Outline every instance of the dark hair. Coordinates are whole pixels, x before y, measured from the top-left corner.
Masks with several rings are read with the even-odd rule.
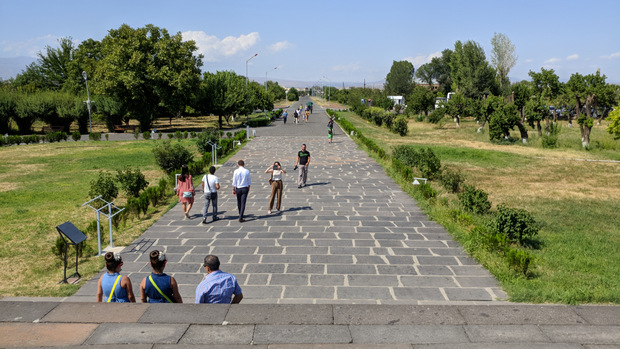
[[[182,169],[180,179],[183,183],[188,178],[189,174],[189,170],[187,165],[182,165]]]
[[[244,166],[245,164],[243,160],[239,160],[238,163],[239,166]]]
[[[274,164],[274,165],[278,165],[276,166],[281,167],[281,165],[279,161],[275,161]]]
[[[219,270],[220,262],[218,257],[214,255],[207,255],[204,260],[204,264],[203,265],[204,267],[208,267],[211,271],[215,271]]]
[[[215,166],[211,166],[209,169],[209,173],[213,175],[214,174],[216,170]]]
[[[159,272],[163,271],[163,269],[164,265],[167,260],[167,259],[164,253],[157,250],[153,250],[150,254],[150,262],[154,270]]]
[[[119,265],[123,263],[121,256],[119,254],[112,252],[107,252],[105,255],[105,259],[106,267],[108,270],[113,272],[118,266]]]

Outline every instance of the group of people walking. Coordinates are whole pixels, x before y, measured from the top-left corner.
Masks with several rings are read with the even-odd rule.
[[[207,274],[197,287],[195,294],[195,303],[206,303],[235,304],[240,302],[244,297],[235,276],[221,271],[219,258],[214,255],[207,255],[204,260],[203,265]],[[152,272],[149,276],[143,278],[140,287],[140,297],[142,303],[183,303],[175,278],[164,273],[167,262],[165,253],[158,250],[152,250],[149,255]],[[106,252],[105,259],[107,272],[100,277],[96,295],[97,302],[106,302],[131,303],[136,302],[130,277],[119,275],[123,264],[122,256],[115,252]]]
[[[245,166],[244,159],[237,162],[238,168],[233,172],[232,185],[232,194],[237,198],[238,219],[240,223],[245,222],[245,207],[252,183],[250,172]],[[204,175],[201,182],[205,202],[202,210],[203,224],[207,224],[209,206],[212,206],[212,221],[218,221],[218,191],[220,187],[219,177],[215,176],[216,167],[210,166],[208,174]],[[275,161],[274,164],[268,167],[264,172],[271,174],[269,181],[271,188],[271,194],[267,214],[271,214],[275,203],[277,212],[280,213],[282,208],[283,175],[288,174],[279,161]],[[182,205],[183,211],[186,218],[190,219],[189,212],[193,205],[196,192],[193,184],[193,180],[187,165],[183,165],[181,174],[178,176],[176,191],[179,201]],[[310,153],[304,143],[298,153],[294,169],[299,171],[297,180],[298,188],[306,187],[308,173],[308,167],[310,163]]]

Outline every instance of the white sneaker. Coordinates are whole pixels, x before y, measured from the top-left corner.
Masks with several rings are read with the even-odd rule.
[[[267,213],[270,214],[273,212],[270,210],[269,209]]]

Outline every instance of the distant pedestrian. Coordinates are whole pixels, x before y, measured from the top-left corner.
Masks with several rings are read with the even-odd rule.
[[[193,180],[191,174],[189,174],[188,165],[182,165],[182,170],[181,174],[178,179],[177,186],[177,195],[179,198],[179,202],[183,203],[183,210],[186,218],[190,218],[189,213],[191,209],[194,202],[195,190],[193,184]]]
[[[219,178],[214,175],[216,169],[213,165],[209,169],[209,173],[202,177],[202,188],[204,193],[204,197],[205,201],[202,213],[203,217],[203,224],[206,224],[208,210],[210,203],[213,207],[212,221],[216,221],[220,219],[217,216],[218,192],[217,192],[220,188]]]
[[[203,265],[207,273],[202,282],[197,287],[195,293],[195,303],[224,304],[239,304],[243,298],[242,291],[237,281],[235,276],[219,270],[220,262],[217,256],[213,255],[206,255]]]
[[[287,120],[287,118],[288,114],[286,110],[285,109],[282,115],[283,119],[283,123],[286,124]]]
[[[299,118],[299,114],[298,110],[295,110],[294,113],[295,124],[298,124]]]
[[[150,265],[154,271],[148,277],[144,277],[140,285],[140,293],[142,303],[183,303],[182,298],[178,290],[178,285],[175,279],[171,276],[169,276],[163,272],[167,263],[167,259],[164,253],[158,250],[153,250],[150,254]]]
[[[332,142],[333,136],[333,132],[334,122],[333,118],[330,118],[330,119],[327,126],[328,128],[328,138],[330,145]]]
[[[120,303],[135,302],[135,295],[134,295],[131,281],[129,277],[120,275],[120,273],[123,263],[121,256],[115,252],[108,252],[104,255],[107,272],[101,276],[98,282],[96,297],[97,302],[118,302]]]
[[[236,195],[237,199],[237,203],[239,214],[239,222],[245,222],[244,215],[247,197],[250,189],[251,183],[250,171],[245,168],[243,160],[238,160],[238,169],[235,170],[233,174],[233,180],[232,184],[233,188],[233,195]]]
[[[309,119],[310,111],[307,109],[306,109],[305,114],[306,123],[310,122],[309,121]]]
[[[271,173],[272,175],[270,180],[271,188],[271,194],[269,204],[268,214],[271,214],[275,199],[277,195],[277,204],[276,208],[279,213],[281,210],[281,206],[283,186],[282,175],[287,173],[281,166],[280,162],[276,161],[273,166],[269,166],[265,171],[265,173]]]
[[[302,188],[302,186],[306,186],[307,177],[308,171],[308,166],[310,162],[310,152],[306,150],[306,144],[302,144],[301,151],[298,152],[297,160],[296,162],[295,169],[299,168],[298,169],[298,188]]]

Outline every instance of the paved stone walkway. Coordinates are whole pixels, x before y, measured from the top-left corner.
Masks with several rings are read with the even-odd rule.
[[[506,297],[494,278],[466,254],[444,229],[421,212],[413,199],[408,196],[384,173],[383,169],[338,128],[333,144],[328,144],[326,124],[328,120],[324,109],[316,106],[309,123],[295,124],[291,116],[285,126],[280,119],[272,126],[255,130],[257,137],[217,171],[222,186],[219,198],[220,221],[203,225],[200,216],[204,199],[202,193],[198,194],[190,219],[184,219],[179,205],[168,212],[129,247],[121,252],[124,260],[123,273],[131,278],[135,288],[150,271],[147,254],[153,249],[163,249],[170,260],[165,271],[174,276],[180,286],[180,292],[185,302],[193,302],[195,287],[203,277],[202,259],[208,254],[218,255],[222,263],[221,269],[236,275],[243,290],[245,303],[299,303],[440,304],[458,302],[495,302]],[[237,222],[236,198],[232,195],[231,180],[238,159],[244,159],[253,181],[247,204],[245,224]],[[270,187],[264,170],[277,159],[289,173],[285,175],[282,213],[267,215]],[[302,143],[306,143],[311,155],[308,184],[305,188],[297,189],[296,172],[292,169]],[[93,301],[98,276],[84,285],[69,301]]]

